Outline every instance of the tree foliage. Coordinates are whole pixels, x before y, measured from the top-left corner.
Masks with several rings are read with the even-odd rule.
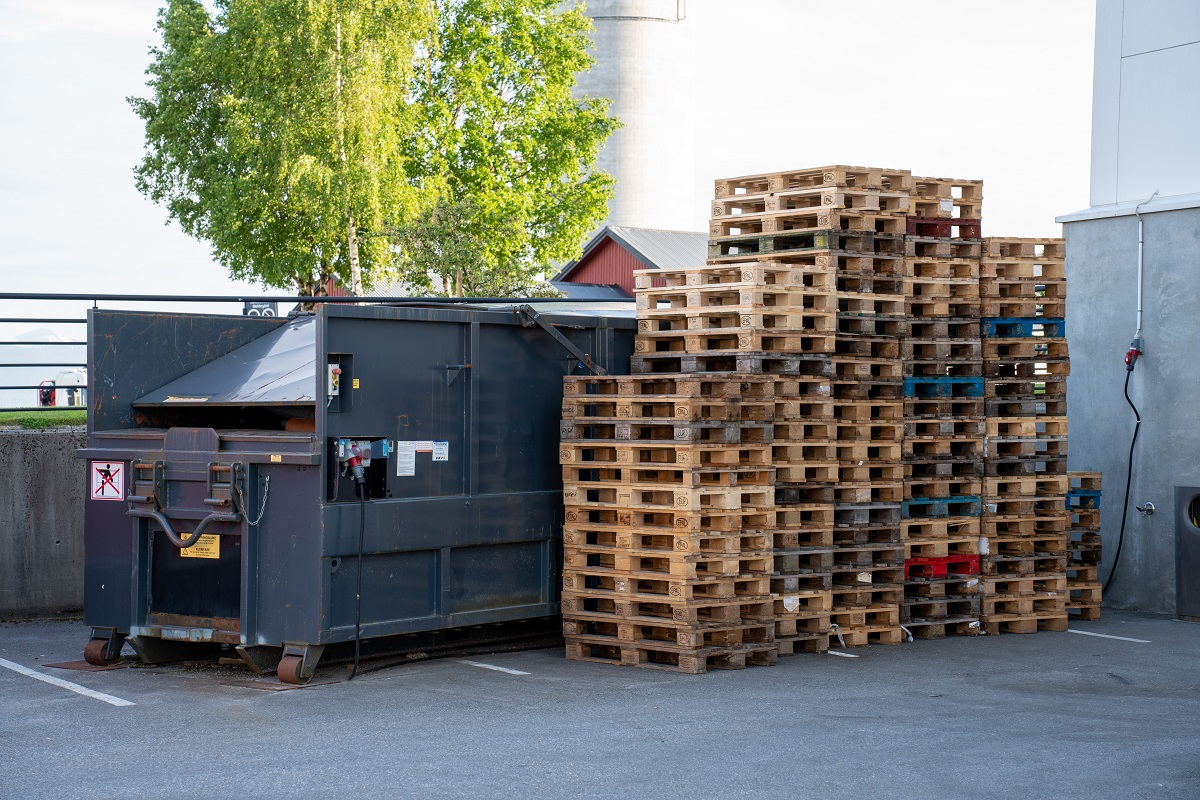
[[[561,12],[557,0],[214,0],[214,15],[198,0],[168,0],[157,23],[163,39],[148,70],[151,98],[129,100],[146,125],[147,153],[135,172],[138,189],[166,207],[188,234],[211,242],[215,256],[235,277],[319,295],[330,277],[352,286],[360,264],[364,285],[402,273],[414,287],[431,288],[430,272],[471,293],[527,288],[546,263],[575,256],[585,236],[604,216],[612,179],[590,171],[597,152],[617,122],[607,117],[605,101],[573,99],[574,73],[586,69],[589,22],[580,10]]]
[[[529,291],[537,274],[552,262],[576,257],[587,235],[605,218],[613,180],[606,174],[591,171],[598,151],[619,122],[607,116],[607,99],[573,97],[576,74],[592,66],[588,52],[591,24],[580,7],[564,11],[559,0],[444,0],[438,7],[436,38],[416,82],[415,96],[423,121],[409,141],[415,178],[437,186],[438,195],[433,207],[403,230],[405,242],[446,236],[446,220],[456,219],[458,249],[473,251],[475,263],[468,269],[464,263],[461,282],[450,269],[434,269],[446,287],[462,283],[464,293],[522,294]],[[410,283],[427,286],[426,274],[434,265],[409,245],[400,248]]]

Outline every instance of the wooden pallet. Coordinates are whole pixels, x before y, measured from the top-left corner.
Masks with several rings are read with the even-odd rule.
[[[778,655],[782,657],[794,655],[802,652],[815,653],[824,653],[828,651],[829,645],[829,636],[827,632],[782,637],[777,634],[776,642],[778,646]]]
[[[905,544],[905,559],[916,558],[939,558],[964,555],[979,555],[979,536],[969,536],[963,537],[960,532],[952,536],[948,535],[944,538],[916,538],[909,536]],[[959,517],[946,520],[948,524],[953,520],[971,521],[970,517]]]
[[[981,288],[978,279],[974,277],[957,278],[934,275],[923,275],[904,278],[904,295],[911,300],[918,301],[950,300],[977,301],[981,298]]]
[[[710,205],[712,219],[747,216],[781,211],[801,209],[844,209],[889,214],[904,214],[908,211],[909,199],[907,191],[891,191],[874,188],[822,185],[783,189],[770,193],[766,192],[726,195],[715,198]]]
[[[883,234],[870,231],[844,231],[832,229],[828,230],[753,234],[709,240],[709,263],[724,263],[746,259],[753,256],[765,256],[771,258],[807,252],[834,250],[856,255],[893,255],[902,264],[904,234]]]
[[[816,505],[810,508],[814,513],[809,515],[806,521],[794,526],[786,527],[781,526],[771,531],[775,551],[786,551],[796,549],[827,549],[833,546],[834,537],[833,530],[833,505],[823,506]],[[781,510],[778,514],[795,512],[795,508]]]
[[[831,293],[793,295],[793,300],[799,298],[801,302],[782,309],[766,308],[759,306],[711,306],[699,308],[675,308],[655,309],[644,312],[638,322],[638,334],[645,335],[670,332],[699,334],[708,333],[736,334],[741,332],[776,333],[800,332],[815,333],[833,333],[836,329],[836,297]]]
[[[869,420],[845,419],[839,417],[831,424],[835,429],[835,439],[839,442],[873,442],[877,443],[894,442],[899,442],[903,437],[905,427],[904,423],[898,420],[875,419]],[[899,402],[891,401],[886,405],[899,407]]]
[[[983,182],[978,180],[911,176],[910,215],[924,217],[979,219],[981,215],[983,195]]]
[[[839,343],[843,343],[847,340],[861,337],[870,338],[895,338],[907,336],[910,329],[910,319],[898,316],[886,316],[870,314],[839,313],[837,317],[837,335]]]
[[[666,286],[658,288],[638,290],[635,299],[635,309],[639,319],[646,319],[677,314],[684,309],[719,311],[735,308],[739,314],[745,311],[765,313],[783,312],[789,309],[804,309],[806,301],[811,307],[828,293],[824,291],[819,292],[784,286],[752,286],[728,284],[674,287]]]
[[[968,341],[980,339],[982,325],[978,318],[915,318],[909,320],[909,334],[911,338],[919,340],[944,340]]]
[[[1065,394],[1046,395],[1032,394],[1028,395],[1012,395],[987,399],[985,405],[986,416],[993,417],[1063,416],[1066,412]]]
[[[832,631],[829,637],[829,647],[836,647],[857,648],[876,644],[893,645],[900,645],[904,639],[904,635],[898,624],[894,627],[889,626],[858,628],[838,628]]]
[[[832,229],[843,231],[864,231],[876,233],[904,235],[906,228],[906,217],[878,211],[868,211],[822,207],[802,207],[713,218],[710,222],[709,234],[712,239],[717,240],[726,237],[766,233],[804,232],[821,231]]]
[[[584,524],[563,527],[563,548],[577,548],[610,549],[616,551],[637,551],[654,554],[669,554],[736,557],[745,552],[764,553],[774,551],[775,535],[770,532],[753,530],[719,533],[654,529],[650,530],[635,529],[617,530],[594,529]]]
[[[835,289],[833,279],[838,260],[828,254],[790,263],[770,260],[738,262],[719,265],[700,265],[687,267],[644,269],[634,271],[635,290],[662,288],[680,288],[723,285],[732,288],[773,288],[791,291],[810,292]]]
[[[980,276],[980,265],[977,258],[959,258],[915,255],[906,255],[904,262],[905,277],[915,283],[930,281],[945,281],[970,286],[976,289],[974,296],[978,296]]]
[[[955,434],[945,436],[911,436],[903,439],[903,458],[907,461],[917,461],[944,460],[973,462],[982,460],[984,453],[984,438]]]
[[[990,597],[1028,597],[1048,595],[1061,596],[1068,590],[1068,581],[1066,576],[1060,573],[1043,573],[1015,576],[991,575],[981,576],[979,589],[982,595]]]
[[[726,375],[732,373],[758,375],[832,376],[832,363],[829,355],[815,354],[799,354],[739,352],[725,354],[648,353],[631,356],[630,362],[631,371],[638,375],[677,373]]]
[[[692,674],[702,674],[711,669],[741,669],[750,665],[772,666],[777,658],[777,647],[773,641],[769,644],[747,645],[731,648],[703,648],[695,649],[669,646],[655,643],[616,643],[604,637],[569,637],[566,643],[566,659],[657,669]]]
[[[1021,576],[1047,572],[1065,572],[1067,561],[1066,555],[1043,555],[1035,554],[1028,556],[984,556],[981,561],[981,572],[985,575]]]
[[[821,355],[834,353],[836,348],[835,338],[832,332],[818,333],[810,332],[819,327],[833,327],[834,318],[832,314],[814,315],[805,321],[811,327],[794,330],[751,330],[731,331],[718,329],[704,330],[689,330],[685,332],[666,331],[637,335],[634,350],[639,355],[662,354],[686,354],[690,356],[707,356],[719,358],[736,358],[744,354]]]
[[[982,243],[977,239],[951,239],[940,237],[927,237],[911,235],[905,239],[905,258],[933,260],[980,262]]]
[[[1057,238],[988,237],[985,237],[982,242],[986,259],[1000,259],[1030,261],[1060,261],[1065,259],[1065,239]]]
[[[772,597],[706,599],[685,601],[661,596],[633,596],[618,594],[602,589],[564,587],[562,598],[562,614],[579,617],[587,614],[590,618],[618,621],[644,621],[648,623],[667,621],[694,626],[709,625],[732,625],[770,622],[774,613]]]
[[[1047,631],[1062,632],[1067,630],[1068,624],[1068,618],[1065,610],[1041,616],[1002,615],[981,618],[981,625],[987,635],[999,635],[1003,633],[1017,633],[1026,634]]]
[[[906,541],[926,541],[936,539],[953,539],[966,538],[977,539],[980,535],[980,517],[957,516],[955,517],[932,517],[917,519],[903,520],[901,524],[902,533]]]
[[[910,171],[878,168],[836,165],[721,179],[714,181],[714,197],[721,198],[781,192],[817,188],[832,188],[877,189],[907,195],[911,185],[911,175]]]
[[[1066,316],[1066,301],[1041,297],[1033,299],[1009,298],[999,299],[984,297],[979,300],[981,317],[1012,317],[1060,319]]]
[[[906,470],[907,475],[904,480],[905,499],[962,497],[967,496],[981,496],[983,489],[983,481],[975,475],[966,476],[942,475],[922,476],[913,476],[910,470]]]
[[[1073,471],[1067,474],[1070,482],[1069,490],[1096,491],[1101,491],[1101,486],[1102,474],[1099,472],[1089,472]]]
[[[717,420],[689,420],[640,418],[623,420],[601,419],[562,419],[559,424],[560,441],[565,444],[591,441],[642,444],[665,442],[682,445],[769,445],[773,440],[773,422],[752,420],[721,421]],[[774,406],[772,402],[769,407],[773,417]]]
[[[909,420],[921,419],[942,420],[957,419],[981,421],[985,414],[985,403],[983,397],[934,397],[913,397],[904,399],[904,417]]]
[[[847,331],[839,331],[839,335],[835,339],[835,355],[842,358],[858,358],[876,360],[896,360],[900,358],[901,350],[901,339],[897,336],[846,335]],[[847,327],[857,327],[858,317],[843,318],[851,322]]]
[[[978,300],[974,298],[914,298],[906,301],[906,313],[915,319],[946,318],[977,318],[981,316],[982,309]]]
[[[664,579],[675,580],[700,581],[718,578],[770,575],[775,570],[774,557],[771,553],[745,553],[725,554],[648,551],[576,544],[565,547],[563,569],[570,572],[602,570],[607,574],[661,575]]]
[[[642,600],[665,599],[688,601],[739,599],[747,602],[752,599],[759,600],[770,593],[770,577],[717,576],[691,580],[649,572],[619,572],[601,567],[586,566],[563,570],[563,590],[585,588],[590,592]]]
[[[590,466],[586,464],[573,464],[562,467],[563,483],[568,484],[585,484],[593,482],[636,485],[643,488],[659,486],[681,486],[695,488],[706,486],[718,487],[757,486],[771,485],[775,480],[773,468],[769,466],[749,466],[693,468],[686,470],[636,467],[626,468],[609,465]]]
[[[1068,344],[1065,339],[1020,338],[1014,339],[1000,339],[991,338],[982,340],[982,357],[989,361],[1012,363],[1025,361],[1038,362],[1062,361],[1069,359]]]
[[[591,421],[602,422],[669,421],[701,423],[705,421],[726,423],[743,422],[772,422],[775,417],[775,402],[774,398],[732,400],[723,398],[719,399],[660,397],[644,397],[583,396],[573,395],[564,397],[562,408],[562,420],[576,422]]]
[[[570,527],[586,527],[595,531],[612,531],[623,532],[634,528],[647,532],[662,531],[685,531],[716,534],[733,533],[746,530],[764,530],[775,526],[776,518],[774,509],[698,510],[665,510],[566,506],[564,512],[564,524]]]
[[[774,398],[775,382],[768,376],[748,374],[722,375],[669,374],[646,376],[569,376],[564,378],[564,396],[569,398],[598,396],[639,397],[646,399],[660,398],[664,399],[697,398],[736,400],[761,400]]]
[[[919,237],[930,237],[960,239],[978,239],[981,234],[981,224],[979,218],[946,218],[926,216],[916,216],[911,214],[906,217],[907,229],[907,235]]]

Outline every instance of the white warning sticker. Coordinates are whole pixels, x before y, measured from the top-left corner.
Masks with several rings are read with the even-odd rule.
[[[97,500],[124,501],[124,465],[120,462],[108,462],[92,461],[91,466],[91,499]]]

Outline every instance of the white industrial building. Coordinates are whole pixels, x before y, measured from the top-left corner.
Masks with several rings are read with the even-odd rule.
[[[1191,506],[1200,486],[1200,428],[1197,424],[1200,375],[1195,359],[1200,350],[1200,157],[1200,3],[1190,0],[1097,0],[1090,208],[1060,216],[1067,242],[1066,269],[1069,289],[1067,328],[1072,360],[1068,399],[1072,470],[1104,470],[1102,518],[1106,571],[1114,562],[1124,518],[1120,561],[1105,600],[1118,606],[1200,617],[1200,552],[1199,505]],[[1143,355],[1129,374],[1122,359],[1138,334]],[[1141,417],[1135,454],[1128,459],[1136,418],[1124,395],[1125,386]],[[1128,510],[1123,510],[1127,466],[1131,466]],[[1183,543],[1182,560],[1176,557],[1177,540]]]

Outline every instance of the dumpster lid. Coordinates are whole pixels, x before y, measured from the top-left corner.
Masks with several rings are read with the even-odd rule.
[[[310,405],[315,402],[316,380],[316,322],[314,317],[306,316],[295,319],[225,355],[141,397],[132,404],[136,407],[153,407],[199,405]]]

